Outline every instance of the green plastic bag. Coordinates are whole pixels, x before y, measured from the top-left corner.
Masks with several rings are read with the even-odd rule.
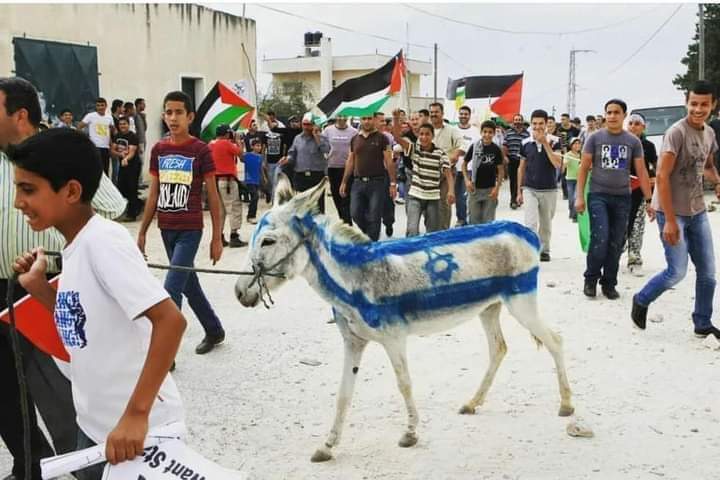
[[[588,196],[591,174],[589,171],[584,191],[585,203],[585,211],[581,214],[577,214],[577,221],[580,244],[581,248],[584,253],[587,253],[589,247],[591,230],[590,227],[590,221],[588,203]]]

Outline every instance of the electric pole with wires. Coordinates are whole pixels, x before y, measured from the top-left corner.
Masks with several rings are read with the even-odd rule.
[[[577,87],[576,78],[576,53],[597,53],[593,50],[585,49],[572,49],[570,52],[569,75],[567,101],[567,111],[571,118],[575,116],[576,100],[576,91]]]

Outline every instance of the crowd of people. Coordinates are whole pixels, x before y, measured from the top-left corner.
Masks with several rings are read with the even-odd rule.
[[[631,320],[645,330],[648,307],[685,276],[690,258],[697,272],[693,330],[697,336],[720,335],[711,322],[715,285],[713,243],[704,200],[703,178],[712,183],[720,199],[720,181],[715,162],[718,145],[714,130],[706,124],[717,103],[713,86],[700,81],[686,93],[688,115],[668,130],[659,156],[643,135],[645,118],[627,114],[627,104],[618,98],[606,101],[602,117],[587,116],[585,125],[565,113],[558,124],[544,109],[533,110],[528,121],[518,112],[507,129],[493,119],[474,124],[470,107],[460,107],[457,126],[448,122],[441,102],[415,112],[368,113],[357,119],[338,116],[322,128],[310,114],[287,119],[287,126],[272,112],[263,112],[242,135],[227,125],[217,126],[215,139],[207,144],[190,134],[195,107],[184,92],[168,92],[163,101],[163,119],[169,133],[150,148],[148,196],[144,206],[136,197],[147,129],[144,100],[112,102],[110,115],[104,98],[75,126],[71,112],[63,111],[57,128],[41,129],[38,94],[30,83],[18,78],[0,78],[0,236],[2,240],[0,300],[4,309],[9,280],[19,273],[16,299],[28,292],[54,313],[64,345],[71,353],[72,386],[54,362],[25,338],[20,343],[32,406],[40,412],[58,454],[107,441],[106,456],[112,464],[139,456],[148,429],[183,417],[181,400],[170,375],[186,323],[181,311],[183,294],[206,332],[195,353],[205,355],[226,339],[222,324],[193,271],[168,271],[162,286],[148,271],[143,258],[148,230],[155,218],[171,265],[193,266],[203,233],[203,195],[212,221],[210,256],[213,264],[221,259],[224,247],[241,248],[247,244],[240,238],[241,222],[257,223],[259,198],[271,199],[281,171],[288,176],[297,192],[312,188],[328,176],[339,221],[358,226],[372,241],[394,236],[395,208],[405,207],[407,237],[495,221],[502,185],[508,180],[510,209],[524,209],[524,223],[540,237],[539,261],[551,262],[552,228],[560,188],[566,198],[569,222],[588,212],[591,226],[583,293],[595,298],[598,283],[606,299],[616,300],[620,256],[627,242],[629,266],[642,265],[641,248],[646,218],[657,220],[668,266],[632,297]],[[0,435],[14,458],[13,472],[5,480],[24,478],[22,421],[15,361],[4,326],[0,336],[0,380],[6,391],[0,398]],[[32,478],[40,478],[39,459],[54,452],[30,409]],[[62,279],[58,292],[48,286],[47,279],[61,268],[38,247],[62,252]],[[137,239],[109,219],[133,220],[142,214]],[[78,479],[101,479],[101,467],[75,473]],[[240,198],[244,191],[249,201],[247,215]],[[238,160],[245,171],[239,183]],[[317,208],[325,213],[324,195]]]

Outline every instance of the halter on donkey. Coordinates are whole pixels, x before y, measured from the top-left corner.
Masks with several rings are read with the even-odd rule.
[[[490,362],[480,388],[460,410],[460,414],[473,414],[484,399],[507,349],[499,321],[501,303],[505,304],[513,316],[528,329],[538,345],[545,345],[555,361],[561,399],[559,416],[570,416],[574,411],[563,358],[561,337],[548,328],[538,315],[536,294],[538,269],[539,241],[533,232],[515,222],[500,222],[445,231],[399,240],[372,242],[357,230],[318,214],[317,201],[325,192],[325,180],[316,187],[295,196],[287,178],[282,176],[276,189],[275,207],[264,215],[254,231],[249,247],[248,266],[257,272],[283,274],[283,278],[268,277],[266,287],[272,288],[300,274],[332,306],[345,346],[345,359],[334,424],[326,441],[312,456],[312,462],[332,459],[331,449],[338,444],[364,349],[369,341],[378,342],[385,348],[397,377],[397,382],[408,412],[408,426],[398,444],[403,448],[417,444],[418,415],[412,393],[406,353],[406,336],[444,331],[479,315],[488,339]],[[236,284],[236,295],[242,304],[249,307],[257,305],[261,296],[259,283],[242,277]]]

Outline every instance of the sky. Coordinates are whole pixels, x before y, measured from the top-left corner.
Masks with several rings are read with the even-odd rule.
[[[671,84],[674,76],[685,71],[685,66],[680,63],[694,34],[698,8],[696,4],[570,4],[410,3],[396,3],[279,3],[245,3],[245,14],[256,21],[259,91],[266,91],[272,76],[261,73],[262,58],[287,58],[302,54],[304,32],[319,31],[333,39],[333,55],[367,54],[376,52],[392,55],[408,43],[429,46],[437,42],[440,52],[438,59],[438,95],[444,94],[447,79],[473,75],[498,75],[524,72],[522,111],[527,113],[536,108],[543,108],[559,115],[567,110],[569,58],[571,49],[587,49],[595,52],[576,54],[576,115],[581,116],[600,113],[606,100],[615,97],[623,98],[631,108],[683,104],[682,94]],[[431,49],[410,45],[409,58],[432,61],[433,53]],[[243,13],[243,4],[206,4],[213,8],[239,15]],[[421,94],[433,95],[433,77],[427,76],[422,79]],[[307,18],[297,18],[270,10],[266,6]],[[354,30],[363,34],[340,30],[319,22]],[[474,25],[511,31],[501,32],[484,29]],[[378,39],[364,34],[383,36],[391,40]],[[451,20],[470,23],[475,25],[459,24]]]

